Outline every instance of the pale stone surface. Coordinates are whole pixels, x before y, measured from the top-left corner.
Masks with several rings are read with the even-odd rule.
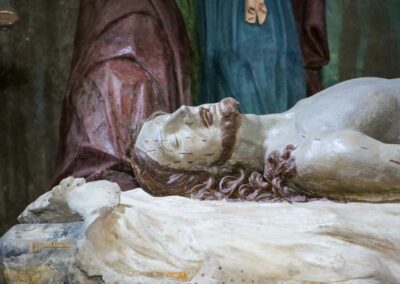
[[[18,284],[25,283],[103,283],[98,277],[88,278],[86,274],[76,266],[76,256],[78,252],[78,241],[84,237],[84,227],[82,222],[76,222],[65,224],[26,224],[16,225],[5,234],[0,240],[0,283]],[[61,243],[64,247],[58,247]],[[34,251],[31,250],[35,247]]]
[[[299,282],[304,281],[362,283],[397,283],[400,279],[400,204],[337,203],[322,201],[299,204],[279,203],[275,204],[215,201],[199,201],[175,196],[169,197],[153,197],[139,189],[121,193],[121,203],[110,212],[87,224],[86,234],[87,238],[82,244],[78,264],[90,275],[101,275],[103,280],[108,283],[172,283],[184,280],[194,283],[230,283],[231,279],[236,283],[271,283]],[[83,218],[93,219],[90,214]]]
[[[79,186],[62,195],[66,204],[82,215],[84,223],[50,224],[31,224],[17,225],[0,240],[3,272],[11,283],[34,277],[38,283],[57,283],[65,280],[70,283],[140,283],[303,283],[303,281],[328,283],[399,283],[400,275],[400,204],[337,203],[328,201],[318,201],[298,204],[212,201],[199,201],[176,196],[166,197],[152,197],[139,188],[121,193],[115,184],[107,181],[98,181]],[[27,249],[29,241],[44,242],[51,241],[60,242],[67,241],[72,244],[71,248],[46,248],[31,254]]]
[[[71,211],[65,201],[65,197],[68,192],[77,187],[82,185],[86,182],[84,178],[79,178],[67,177],[51,190],[42,195],[36,200],[33,202],[19,215],[18,220],[21,223],[61,223],[78,221],[81,219],[79,214],[72,212]]]
[[[121,192],[118,184],[105,180],[100,180],[98,181],[90,182],[77,187],[65,194],[65,202],[72,212],[76,212],[81,216],[85,216],[84,220],[86,224],[90,225],[91,222],[97,218],[106,214],[120,204],[120,194]]]

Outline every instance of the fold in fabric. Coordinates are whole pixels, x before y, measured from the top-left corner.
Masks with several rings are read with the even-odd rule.
[[[265,1],[268,11],[267,19],[263,25],[252,25],[245,22],[245,0],[239,0],[225,1],[221,0],[196,0],[195,4],[199,39],[199,49],[201,58],[200,77],[200,92],[198,98],[198,103],[216,102],[226,97],[233,97],[239,101],[242,112],[260,114],[282,112],[293,106],[297,101],[306,96],[306,89],[304,75],[303,64],[296,27],[292,12],[291,2],[287,0],[275,0]]]
[[[182,105],[191,103],[190,88],[190,71],[187,63],[190,56],[190,47],[183,20],[174,0],[128,0],[114,1],[98,0],[94,1],[84,0],[81,4],[80,13],[74,47],[74,52],[69,83],[64,100],[60,133],[60,149],[61,163],[54,184],[58,184],[61,179],[67,176],[84,177],[89,180],[108,179],[117,182],[124,189],[132,188],[136,185],[130,166],[128,155],[131,131],[139,121],[160,110],[170,112]]]
[[[296,21],[303,56],[306,75],[307,87],[307,95],[310,96],[322,90],[323,88],[320,76],[320,69],[324,66],[328,64],[330,58],[326,26],[325,7],[325,0],[292,0],[293,11]]]

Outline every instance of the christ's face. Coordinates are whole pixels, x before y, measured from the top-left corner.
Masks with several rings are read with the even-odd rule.
[[[153,119],[144,123],[136,141],[135,147],[145,153],[160,164],[171,168],[201,170],[209,166],[218,158],[222,151],[221,108],[220,104],[208,104],[195,107],[182,106],[172,114],[165,114],[157,116]]]

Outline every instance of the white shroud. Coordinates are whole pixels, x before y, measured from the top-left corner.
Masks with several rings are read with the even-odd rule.
[[[86,184],[70,192],[67,203],[87,220],[86,239],[81,245],[79,264],[90,275],[100,275],[108,283],[296,283],[301,282],[400,283],[400,204],[337,203],[326,201],[293,204],[283,203],[257,203],[214,201],[199,201],[175,196],[169,197],[153,197],[139,189],[121,193],[112,182],[108,188],[103,184],[99,187],[96,183],[107,183],[103,181]],[[87,199],[92,201],[89,209]],[[113,200],[114,204],[108,204],[108,200]],[[117,198],[109,198],[111,193]],[[119,198],[119,205],[114,205]]]

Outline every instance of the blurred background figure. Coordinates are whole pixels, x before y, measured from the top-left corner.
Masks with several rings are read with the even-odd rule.
[[[306,95],[312,95],[322,89],[320,74],[320,69],[329,62],[329,54],[326,31],[325,18],[325,0],[304,1],[296,0],[291,1],[287,0],[234,0],[229,2],[218,0],[178,0],[188,28],[194,50],[198,50],[199,55],[194,59],[199,68],[199,76],[194,79],[198,84],[197,103],[215,102],[225,97],[233,97],[240,101],[242,111],[248,113],[264,114],[285,111]]]
[[[84,177],[88,180],[106,179],[118,183],[122,189],[131,189],[137,186],[131,169],[129,156],[130,136],[137,123],[156,111],[172,112],[183,104],[191,104],[189,61],[190,47],[182,17],[174,0],[121,0],[117,1],[99,0],[82,0],[81,4],[77,31],[75,37],[72,67],[63,106],[60,130],[60,154],[62,160],[54,184],[58,184],[66,176]]]
[[[199,39],[198,38],[200,57],[200,85],[197,103],[216,102],[226,97],[233,97],[239,101],[242,113],[264,114],[285,111],[306,95],[305,80],[300,46],[290,0],[276,0],[266,1],[267,12],[265,23],[259,22],[252,24],[246,21],[246,0],[233,0],[228,2],[223,0],[196,0],[195,4]]]
[[[292,7],[295,19],[302,52],[303,62],[307,87],[307,96],[311,96],[323,89],[321,69],[329,63],[330,57],[330,53],[328,41],[326,18],[326,4],[325,0],[292,0]]]
[[[373,76],[378,77],[393,78],[400,77],[400,66],[398,58],[400,58],[400,1],[396,0],[336,0],[327,2],[326,12],[327,16],[327,26],[331,58],[330,64],[323,71],[323,83],[325,88],[344,80],[360,77],[369,77]]]

